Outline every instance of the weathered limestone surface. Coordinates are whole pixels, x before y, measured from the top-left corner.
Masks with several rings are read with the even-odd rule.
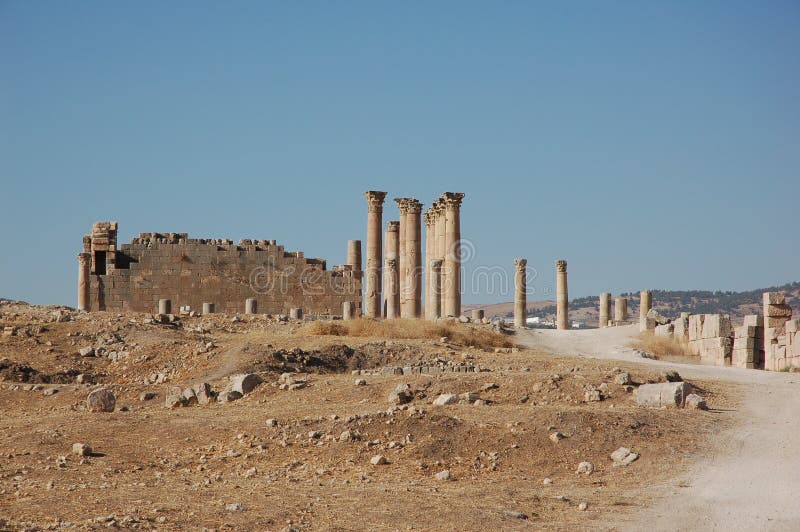
[[[652,307],[652,292],[649,290],[644,290],[640,292],[640,304],[639,308],[640,320],[640,331],[654,330],[655,322],[648,322],[648,313]]]
[[[790,306],[786,304],[784,294],[777,292],[764,292],[763,297],[764,345],[764,366],[765,370],[778,371],[784,370],[794,367],[800,367],[800,349],[797,344],[799,339],[796,331],[797,325],[795,320],[791,320],[792,310]]]
[[[423,220],[425,224],[425,256],[424,260],[425,266],[425,276],[424,285],[425,283],[424,298],[425,302],[424,307],[424,315],[426,319],[431,320],[436,318],[432,315],[431,284],[431,262],[434,258],[435,241],[434,234],[434,217],[430,209],[423,214]]]
[[[371,318],[381,318],[381,289],[382,221],[383,205],[387,192],[379,191],[367,191],[365,194],[368,204],[367,239],[364,304],[364,316]]]
[[[599,304],[599,320],[598,325],[600,328],[607,327],[610,319],[611,309],[611,294],[607,292],[600,293]]]
[[[353,302],[349,301],[344,301],[342,304],[342,316],[343,320],[351,320],[355,319],[355,309],[354,311],[355,306]]]
[[[556,328],[562,330],[569,329],[568,293],[567,272],[567,260],[556,260]]]
[[[527,315],[526,272],[527,260],[519,258],[514,260],[515,266],[515,288],[514,311],[514,325],[518,328],[524,328],[526,325]]]
[[[407,286],[406,284],[407,280],[406,271],[408,267],[408,259],[407,255],[408,249],[407,242],[408,220],[409,215],[408,204],[411,198],[395,198],[399,213],[399,248],[397,260],[398,276],[399,283],[398,286],[399,295],[398,302],[400,310],[398,317],[408,317],[408,311]]]

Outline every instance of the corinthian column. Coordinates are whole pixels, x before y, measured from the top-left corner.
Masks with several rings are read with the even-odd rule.
[[[514,325],[518,328],[525,328],[527,318],[526,297],[526,270],[527,260],[519,258],[514,260],[515,266],[515,287],[514,310]]]
[[[425,241],[425,264],[424,297],[425,298],[424,313],[426,319],[430,320],[434,319],[432,312],[433,305],[431,299],[431,262],[434,256],[433,251],[435,243],[433,237],[434,230],[432,213],[429,208],[423,215],[423,219],[425,223],[426,230]]]
[[[410,198],[395,198],[394,200],[397,204],[399,212],[399,244],[398,265],[399,293],[400,317],[406,318],[408,314],[408,310],[406,276],[406,271],[408,266],[407,249],[408,206]]]
[[[557,312],[556,323],[557,329],[569,329],[568,302],[567,266],[567,260],[556,260],[557,280],[556,286]]]
[[[365,279],[364,312],[365,316],[371,318],[381,318],[381,286],[382,222],[383,204],[387,193],[380,191],[367,191],[365,194],[368,204],[366,259]]]
[[[461,258],[460,207],[465,194],[448,192],[443,195],[446,214],[446,250],[445,259],[446,282],[444,288],[445,294],[445,303],[444,316],[460,317],[461,309]]]
[[[405,272],[406,278],[405,283],[407,291],[406,318],[421,318],[421,296],[422,284],[421,280],[422,270],[421,237],[421,221],[422,203],[411,197],[407,202],[406,239],[406,267]]]
[[[83,252],[78,254],[79,269],[78,276],[78,301],[77,306],[78,310],[86,311],[90,310],[90,283],[91,261],[91,253]]]
[[[386,306],[386,317],[400,317],[399,285],[397,278],[397,270],[399,255],[399,227],[400,223],[397,221],[388,221],[386,229],[385,255],[386,269],[384,273],[385,281],[385,287],[384,287]],[[392,274],[389,269],[389,260],[395,261],[394,266],[395,270]],[[395,279],[390,283],[389,277],[394,275]]]
[[[435,233],[434,237],[436,242],[435,249],[435,257],[441,261],[439,277],[438,281],[439,287],[436,293],[439,300],[439,311],[436,317],[442,317],[445,309],[445,294],[444,287],[446,284],[446,273],[444,267],[444,261],[446,246],[446,217],[444,205],[444,201],[440,198],[433,202],[432,209],[434,215]]]
[[[430,319],[434,320],[441,317],[441,301],[440,296],[442,275],[441,277],[442,259],[434,259],[430,261],[430,296],[431,294],[430,303],[431,308],[430,313]]]

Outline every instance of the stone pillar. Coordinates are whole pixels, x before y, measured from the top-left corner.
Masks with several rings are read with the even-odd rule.
[[[518,328],[522,328],[526,327],[527,319],[527,304],[526,281],[526,270],[527,260],[519,258],[514,260],[515,268],[515,284],[514,313],[514,326]]]
[[[569,318],[569,304],[568,293],[567,270],[567,260],[557,260],[556,263],[556,328],[560,330],[570,329]]]
[[[359,288],[353,293],[357,298],[358,303],[354,303],[353,313],[358,315],[359,311],[359,305],[363,306],[363,299],[362,288],[363,278],[362,255],[362,240],[348,240],[347,245],[347,264],[350,266],[353,273],[353,277],[359,284]]]
[[[365,193],[368,204],[366,257],[364,308],[364,316],[371,318],[381,318],[381,287],[382,223],[383,204],[387,192],[377,191],[369,191]]]
[[[461,312],[461,256],[460,209],[464,194],[448,192],[443,195],[445,203],[446,219],[446,231],[445,269],[445,301],[444,316],[460,317]]]
[[[484,310],[482,309],[473,309],[471,315],[472,313],[472,321],[478,323],[482,322],[482,321],[484,317]]]
[[[625,322],[627,319],[627,298],[621,296],[615,297],[614,322]]]
[[[350,301],[343,302],[342,315],[342,320],[352,320],[355,318],[354,303]]]
[[[607,327],[610,319],[611,305],[611,294],[606,292],[600,293],[599,310],[599,321],[598,326],[601,328]]]
[[[257,300],[254,298],[247,298],[245,301],[245,314],[256,314],[257,312]]]
[[[399,281],[399,261],[395,258],[385,260],[386,280],[386,319],[395,319],[401,317],[400,311],[401,309],[399,298],[400,298]]]
[[[290,308],[290,317],[291,319],[300,320],[303,318],[303,313],[302,308]]]
[[[406,301],[407,318],[420,318],[422,307],[422,279],[421,224],[422,203],[412,197],[407,203],[406,238],[406,262],[405,273],[406,277],[405,284],[407,292]]]
[[[91,273],[91,253],[83,252],[78,254],[79,269],[78,278],[78,295],[77,310],[87,311],[90,310],[90,291],[91,281],[90,277]]]
[[[445,307],[445,292],[443,288],[446,283],[446,273],[444,267],[444,261],[446,246],[446,214],[443,200],[440,198],[433,202],[433,206],[435,222],[436,258],[441,260],[437,291],[439,300],[437,318],[442,317]]]
[[[425,269],[424,292],[425,303],[424,308],[424,315],[426,319],[430,320],[434,319],[431,312],[432,306],[430,285],[431,269],[431,262],[434,258],[435,240],[433,236],[435,231],[434,228],[434,220],[432,212],[429,208],[423,215],[423,219],[425,223],[426,230],[425,239]]]
[[[431,273],[430,277],[431,309],[431,319],[435,320],[441,317],[441,297],[440,299],[442,276],[442,259],[433,259],[430,263]]]
[[[158,313],[164,315],[171,314],[171,299],[159,299],[158,304]]]
[[[215,305],[214,303],[204,302],[202,305],[202,315],[211,314],[215,312]]]
[[[407,244],[406,240],[407,236],[408,204],[409,198],[395,198],[399,213],[399,232],[398,236],[399,242],[397,262],[398,276],[398,290],[399,294],[398,301],[400,313],[397,317],[407,317],[408,312],[407,307],[406,277],[405,273],[407,266]]]
[[[648,290],[644,290],[640,292],[639,319],[639,327],[641,332],[648,330],[647,321],[647,315],[648,311],[652,308],[652,292]]]
[[[392,317],[400,317],[400,303],[399,284],[397,279],[390,283],[389,275],[399,275],[396,273],[390,274],[387,267],[384,272],[384,285],[386,317],[388,318],[391,312]],[[385,261],[394,260],[397,264],[399,260],[399,239],[400,221],[388,221],[386,229],[385,256]],[[388,308],[393,304],[393,308]]]

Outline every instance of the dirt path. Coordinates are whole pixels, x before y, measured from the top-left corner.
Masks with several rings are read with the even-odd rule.
[[[690,472],[665,485],[653,487],[654,505],[628,517],[622,522],[613,524],[621,529],[676,530],[800,530],[800,375],[731,368],[652,361],[637,356],[629,344],[638,333],[637,326],[571,331],[533,330],[522,333],[519,338],[524,344],[555,353],[638,362],[643,364],[674,369],[687,379],[711,379],[741,384],[743,388],[742,406],[736,414],[738,421],[734,428],[718,437],[716,455],[693,464]]]

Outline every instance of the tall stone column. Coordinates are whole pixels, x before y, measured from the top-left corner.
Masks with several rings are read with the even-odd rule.
[[[434,226],[434,222],[431,210],[429,208],[423,215],[423,219],[425,223],[425,269],[424,292],[425,303],[424,306],[424,314],[426,319],[431,320],[436,317],[432,315],[431,276],[431,262],[434,257],[434,249],[435,243],[433,235],[435,231]]]
[[[399,284],[396,280],[390,284],[389,276],[398,274],[395,272],[394,274],[390,273],[388,267],[384,273],[384,280],[385,284],[384,288],[386,305],[386,317],[400,317],[400,307]],[[399,221],[388,221],[386,229],[385,258],[387,265],[389,260],[393,260],[399,263]]]
[[[556,327],[560,330],[569,329],[568,291],[567,272],[567,260],[557,260],[556,263],[556,317]]]
[[[461,245],[460,222],[460,209],[464,194],[448,192],[444,194],[446,217],[446,253],[444,258],[445,262],[445,303],[444,316],[460,317],[461,312]]]
[[[385,262],[386,284],[385,288],[386,294],[386,319],[394,319],[400,317],[399,311],[400,307],[398,299],[399,297],[399,266],[397,258],[387,258]]]
[[[644,331],[648,330],[647,323],[647,315],[648,311],[652,308],[652,292],[648,290],[644,290],[640,292],[639,323],[640,331]]]
[[[610,318],[611,304],[611,294],[606,292],[600,293],[599,310],[599,320],[598,326],[601,328],[607,327]]]
[[[83,252],[78,254],[79,271],[78,274],[78,299],[77,306],[78,310],[86,311],[90,310],[90,285],[91,263],[91,253]]]
[[[407,302],[406,307],[407,315],[402,317],[413,318],[420,318],[422,306],[421,298],[422,282],[421,221],[422,203],[411,197],[407,202],[406,251],[405,284],[407,291],[406,298]]]
[[[398,266],[399,290],[400,317],[408,317],[408,303],[406,270],[408,265],[407,248],[408,207],[410,198],[395,198],[394,200],[397,204],[399,212],[399,243]]]
[[[623,322],[627,321],[627,298],[621,296],[615,297],[614,322]]]
[[[369,318],[381,318],[381,290],[382,218],[383,208],[386,192],[380,191],[367,191],[365,194],[368,204],[366,259],[364,305],[364,315]]]
[[[514,260],[515,268],[515,276],[514,319],[514,325],[518,328],[525,328],[527,321],[527,305],[526,282],[526,270],[527,260],[519,258]]]
[[[347,264],[350,266],[353,273],[353,277],[360,286],[363,282],[362,253],[362,240],[348,240],[347,245]],[[363,307],[363,289],[360,287],[354,294],[357,298],[358,304],[354,303],[352,310],[353,314],[357,314],[361,311],[357,310]]]
[[[442,269],[442,259],[433,259],[430,262],[431,275],[430,273],[430,289],[431,297],[430,301],[431,309],[430,313],[431,317],[430,319],[434,320],[441,317],[441,300],[439,296],[441,291]]]
[[[433,202],[433,206],[435,222],[436,256],[441,262],[441,269],[440,273],[438,294],[439,300],[439,312],[437,317],[442,317],[445,310],[445,292],[444,287],[446,284],[446,272],[444,266],[444,260],[446,252],[446,214],[443,200],[440,198]]]

